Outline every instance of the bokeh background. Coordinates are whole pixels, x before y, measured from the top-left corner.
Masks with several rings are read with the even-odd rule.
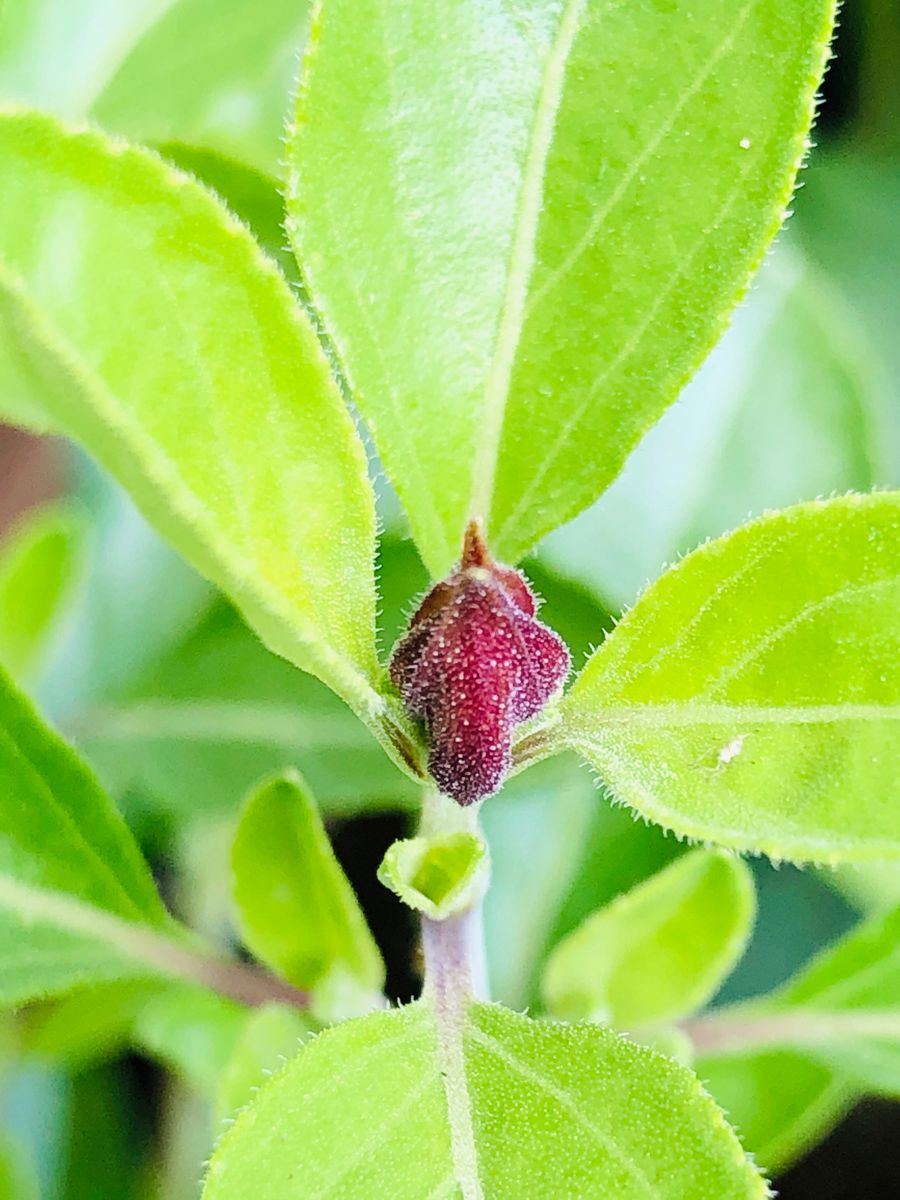
[[[333,698],[261,649],[228,606],[157,540],[118,491],[70,446],[0,428],[0,659],[5,655],[3,608],[32,602],[4,585],[16,540],[44,518],[63,530],[43,584],[59,599],[38,657],[16,665],[26,687],[91,760],[133,824],[172,908],[223,946],[233,942],[223,878],[228,835],[240,793],[264,771],[289,762],[302,766],[327,811],[338,854],[355,883],[388,961],[390,995],[407,1000],[420,987],[414,928],[408,913],[374,880],[385,847],[409,827],[410,788]],[[900,484],[900,4],[895,0],[851,0],[845,5],[810,159],[790,222],[727,335],[683,397],[637,450],[620,479],[595,507],[546,541],[528,568],[547,601],[545,617],[567,637],[577,659],[667,560],[758,511],[822,494]],[[0,4],[0,99],[37,104],[149,142],[218,190],[294,276],[283,246],[277,188],[283,118],[308,15],[302,0],[6,0]],[[188,1054],[175,1052],[160,1019],[135,1019],[128,999],[94,993],[0,1019],[0,1200],[187,1200],[195,1195],[212,1134],[206,1084],[228,1047],[230,1015],[200,1014]],[[660,867],[683,847],[604,804],[584,772],[565,762],[532,771],[486,808],[485,820],[497,869],[487,914],[495,995],[521,1007],[534,1000],[534,973],[547,947],[595,907]],[[862,1200],[900,1195],[900,1107],[889,1097],[859,1099],[849,1082],[824,1071],[798,1091],[787,1068],[743,1076],[732,1111],[786,1200]],[[865,914],[900,900],[899,872],[886,868],[819,873],[757,862],[760,916],[750,951],[717,1000],[728,1001],[770,989]],[[391,493],[383,489],[384,645],[389,646],[424,579]]]

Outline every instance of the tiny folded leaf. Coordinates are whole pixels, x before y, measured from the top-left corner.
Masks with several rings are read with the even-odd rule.
[[[782,221],[806,140],[833,19],[834,0],[697,0],[692,4],[608,5],[595,0],[526,0],[513,6],[470,0],[385,6],[372,0],[325,0],[312,23],[288,146],[288,227],[305,279],[407,512],[414,537],[436,579],[449,570],[467,519],[482,516],[499,559],[514,563],[537,539],[590,503],[615,478],[636,441],[671,402],[715,341]]]
[[[831,862],[894,858],[900,855],[900,808],[896,798],[900,769],[900,493],[877,493],[802,504],[761,518],[694,551],[652,585],[591,658],[562,704],[562,738],[593,765],[613,795],[650,819],[681,834],[780,858]]]
[[[549,1012],[566,1020],[595,1019],[632,1031],[678,1018],[704,1005],[735,965],[749,938],[756,908],[751,872],[739,859],[720,851],[697,850],[684,856],[592,915],[555,947],[546,964],[541,993]]]
[[[312,796],[301,777],[293,770],[265,781],[248,795],[241,813],[232,849],[233,888],[238,927],[247,946],[264,962],[299,988],[313,991],[324,988],[330,997],[345,994],[344,979],[371,1002],[384,983],[384,965],[353,891],[336,858]]]
[[[486,844],[474,833],[459,832],[446,835],[437,835],[397,841],[389,847],[378,870],[378,879],[409,906],[436,920],[442,920],[471,906],[483,893],[487,880],[488,865]]]
[[[498,1006],[474,1004],[449,1028],[440,1028],[430,1003],[423,1003],[345,1023],[310,1040],[286,1068],[263,1086],[219,1144],[209,1166],[203,1200],[246,1200],[264,1179],[267,1200],[292,1200],[299,1194],[321,1198],[364,1197],[368,1200],[553,1200],[565,1197],[614,1197],[619,1200],[698,1200],[699,1195],[732,1200],[762,1200],[768,1190],[720,1113],[689,1070],[598,1026],[535,1022]]]
[[[85,527],[76,510],[66,505],[48,505],[29,514],[5,539],[0,549],[0,662],[13,677],[20,678],[35,667],[61,616],[79,573],[84,550]]]
[[[230,594],[261,638],[275,651],[324,680],[365,717],[381,713],[374,631],[374,503],[364,450],[309,319],[298,306],[286,282],[245,229],[210,192],[151,153],[89,131],[68,129],[43,114],[15,111],[0,114],[0,395],[22,396],[48,416],[51,425],[77,439],[126,487],[149,520],[201,571]]]

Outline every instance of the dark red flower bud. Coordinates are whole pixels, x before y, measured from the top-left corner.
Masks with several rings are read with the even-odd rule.
[[[536,600],[522,573],[491,561],[476,523],[472,522],[467,530],[460,566],[428,592],[412,619],[408,631],[394,649],[389,672],[410,714],[424,722],[430,741],[429,769],[441,790],[465,806],[497,791],[510,767],[513,726],[537,714],[565,678],[571,662],[564,641],[536,618]]]

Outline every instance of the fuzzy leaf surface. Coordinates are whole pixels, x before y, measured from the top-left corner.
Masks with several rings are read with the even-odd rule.
[[[246,798],[232,848],[233,887],[239,927],[246,945],[263,961],[301,989],[316,989],[336,973],[349,975],[362,990],[381,991],[385,967],[350,884],[336,858],[312,796],[301,777],[293,772],[265,781]]]
[[[301,1193],[319,1199],[364,1196],[371,1200],[521,1200],[524,1179],[530,1200],[557,1200],[561,1194],[622,1200],[713,1200],[763,1197],[767,1191],[722,1117],[688,1071],[599,1027],[536,1023],[497,1006],[472,1005],[455,1032],[458,1050],[450,1065],[430,1005],[422,1003],[342,1024],[306,1044],[290,1065],[261,1090],[220,1144],[212,1159],[204,1193],[205,1200],[239,1200],[265,1177],[269,1200],[287,1200]]]
[[[612,792],[648,818],[685,835],[783,858],[826,861],[880,859],[900,856],[900,814],[896,786],[900,764],[900,493],[879,493],[800,505],[762,518],[693,552],[649,589],[590,660],[563,704],[563,737],[593,765]]]
[[[545,969],[541,994],[550,1013],[567,1021],[593,1018],[631,1031],[643,1025],[672,1020],[705,1004],[734,966],[749,938],[755,908],[752,875],[740,860],[721,852],[698,850],[686,855],[594,914],[556,946]]]
[[[16,378],[34,381],[30,399],[44,407],[56,425],[80,441],[129,490],[146,515],[191,562],[232,596],[263,640],[286,658],[318,675],[363,713],[380,707],[371,685],[377,674],[374,634],[374,504],[363,449],[314,333],[282,277],[239,223],[206,191],[147,152],[107,140],[97,133],[68,131],[48,116],[18,112],[0,117],[0,362],[0,383],[12,362]]]
[[[418,545],[436,578],[447,573],[470,515],[485,517],[491,546],[501,560],[516,561],[539,537],[583,508],[613,480],[636,441],[669,404],[710,348],[782,219],[804,145],[832,22],[832,0],[746,0],[735,7],[699,0],[687,5],[608,5],[596,0],[532,0],[512,7],[475,1],[386,7],[371,0],[326,0],[311,27],[289,152],[288,221],[301,267],[406,510]]]

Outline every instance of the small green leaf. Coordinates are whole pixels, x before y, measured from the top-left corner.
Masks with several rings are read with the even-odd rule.
[[[384,966],[351,886],[336,859],[314,801],[299,773],[289,772],[264,782],[246,798],[233,844],[232,864],[238,923],[244,941],[254,954],[300,988],[311,990],[331,987],[336,977],[349,977],[371,1000],[384,984]]]
[[[513,562],[542,535],[580,510],[608,486],[639,437],[669,404],[711,346],[781,222],[804,145],[833,16],[832,0],[748,0],[736,7],[708,0],[685,6],[530,1],[486,15],[478,0],[386,8],[369,0],[325,0],[311,29],[289,148],[288,225],[305,277],[410,519],[415,539],[436,578],[455,560],[468,517],[486,517],[492,547],[501,559]],[[347,140],[349,127],[365,130],[365,138]]]
[[[240,1109],[246,1106],[266,1079],[294,1057],[300,1044],[312,1031],[311,1022],[295,1009],[280,1004],[266,1004],[249,1014],[221,1074],[216,1092],[215,1112],[217,1125],[235,1116]]]
[[[624,1200],[732,1200],[766,1196],[766,1189],[719,1112],[688,1070],[596,1026],[534,1022],[497,1006],[473,1005],[452,1032],[453,1048],[442,1037],[428,1004],[419,1003],[397,1012],[377,1014],[330,1029],[306,1045],[290,1065],[262,1089],[222,1141],[210,1164],[204,1200],[245,1200],[264,1178],[268,1200],[293,1200],[300,1193],[321,1198],[364,1197],[368,1200],[522,1200],[524,1185],[529,1200],[558,1200],[562,1196]]]
[[[299,310],[286,284],[246,231],[211,195],[146,151],[108,141],[95,132],[69,132],[46,116],[19,112],[0,117],[0,206],[6,214],[0,232],[0,384],[13,364],[13,382],[33,381],[32,401],[44,405],[53,422],[80,441],[129,489],[144,513],[192,563],[229,593],[264,640],[277,652],[323,679],[366,717],[379,713],[384,704],[372,689],[379,677],[374,640],[374,507],[365,454],[310,323]]]
[[[900,807],[896,802],[900,736],[900,494],[885,493],[804,504],[762,518],[695,551],[650,588],[591,659],[562,705],[563,738],[595,767],[612,792],[648,818],[683,834],[785,858],[827,861],[878,859],[900,856]]]
[[[80,572],[85,531],[83,522],[75,510],[65,505],[49,506],[29,514],[0,546],[0,661],[10,674],[18,678],[35,667],[69,597]]]
[[[755,910],[752,875],[741,861],[722,852],[698,850],[683,857],[594,914],[555,948],[546,966],[541,989],[549,1012],[566,1020],[595,1019],[629,1030],[675,1019],[702,1006],[712,996],[738,960],[749,938]]]
[[[481,838],[472,833],[460,832],[454,834],[426,836],[394,842],[388,849],[378,871],[379,880],[409,906],[436,920],[443,920],[470,907],[482,894],[486,886],[488,869],[487,848]]]

